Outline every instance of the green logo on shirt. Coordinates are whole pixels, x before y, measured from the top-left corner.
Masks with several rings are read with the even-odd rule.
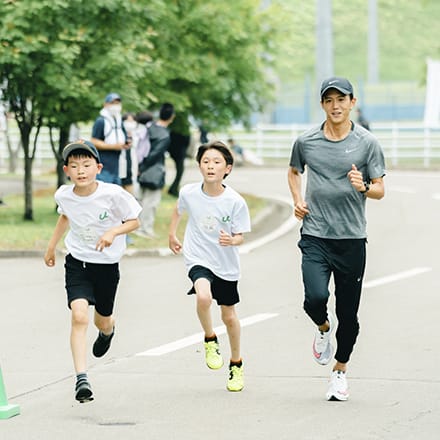
[[[109,216],[108,212],[106,211],[105,211],[99,215],[99,219],[102,221],[108,218]]]

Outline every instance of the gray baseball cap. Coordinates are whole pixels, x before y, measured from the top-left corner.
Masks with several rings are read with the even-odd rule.
[[[346,95],[354,94],[352,85],[348,79],[340,77],[332,77],[323,81],[321,87],[320,95],[322,100],[324,95],[329,89],[333,88],[337,90],[343,94]]]
[[[98,163],[100,163],[100,157],[98,151],[94,145],[90,142],[86,140],[80,140],[76,141],[69,144],[64,148],[62,154],[64,162],[65,160],[66,162],[67,158],[72,151],[77,150],[82,150],[87,151],[93,155],[97,160]]]
[[[110,103],[114,101],[122,101],[120,95],[117,93],[111,92],[113,93],[109,93],[105,98],[104,102],[106,103]]]

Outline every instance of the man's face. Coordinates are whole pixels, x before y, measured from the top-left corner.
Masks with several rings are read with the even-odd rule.
[[[105,103],[105,107],[109,112],[112,116],[116,116],[121,114],[122,110],[122,105],[120,100],[118,99],[116,99],[108,103]]]
[[[345,122],[350,119],[350,113],[355,104],[356,100],[355,98],[351,99],[349,95],[345,95],[335,89],[330,89],[324,96],[322,100],[321,105],[327,116],[328,120],[335,124],[340,124]]]

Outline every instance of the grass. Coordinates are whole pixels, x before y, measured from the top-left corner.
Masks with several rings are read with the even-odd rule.
[[[3,198],[5,205],[0,206],[0,251],[33,250],[45,250],[54,228],[58,217],[53,196],[55,188],[35,191],[33,195],[33,221],[24,220],[24,199],[23,195],[7,196]],[[163,247],[168,247],[168,229],[172,211],[177,200],[170,196],[164,191],[162,195],[162,200],[157,212],[155,223],[155,231],[158,236],[158,239],[145,239],[130,233],[133,242],[129,248],[152,249]],[[251,218],[266,206],[266,200],[251,195],[243,194],[249,206]],[[187,220],[184,216],[179,226],[178,235],[183,240],[183,233]],[[62,248],[62,243],[57,247]]]

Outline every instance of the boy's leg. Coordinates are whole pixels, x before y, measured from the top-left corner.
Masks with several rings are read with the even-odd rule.
[[[239,320],[236,313],[235,306],[231,306],[221,305],[222,319],[227,329],[231,351],[231,358],[229,366],[229,374],[227,388],[230,391],[236,392],[240,391],[244,388],[243,363],[240,354],[240,338],[241,328]]]
[[[105,335],[111,335],[113,332],[114,324],[115,324],[114,320],[113,315],[107,316],[103,316],[100,314],[95,310],[94,319],[95,326]]]
[[[241,358],[240,355],[240,338],[241,328],[239,320],[237,316],[235,306],[233,305],[231,306],[221,305],[221,309],[222,319],[226,327],[230,344],[231,354],[231,361],[239,362]]]
[[[70,306],[72,311],[71,326],[71,334],[70,338],[71,348],[74,366],[76,373],[81,373],[86,371],[87,367],[86,363],[87,355],[86,343],[87,339],[87,329],[89,320],[88,311],[89,302],[85,299],[78,299],[71,302]]]
[[[205,337],[210,337],[214,336],[214,331],[212,321],[211,311],[212,297],[211,288],[211,284],[209,280],[205,278],[200,278],[195,281],[194,286],[196,292],[197,310],[197,314],[202,327],[205,333]]]
[[[101,357],[107,352],[110,347],[112,339],[114,335],[114,320],[113,315],[108,316],[104,316],[100,314],[95,310],[94,320],[95,324],[99,331],[98,336],[94,343],[93,348],[93,353],[95,357]]]
[[[89,320],[88,313],[88,301],[85,299],[79,299],[71,301],[70,306],[72,311],[71,328],[71,339],[70,337],[72,356],[77,378],[75,388],[75,399],[81,403],[91,401],[93,400],[93,393],[89,384],[86,371],[87,371],[87,354],[86,349],[87,329]]]
[[[208,367],[212,369],[220,369],[223,365],[223,359],[220,353],[218,341],[213,328],[211,312],[212,297],[211,288],[211,282],[206,278],[198,278],[194,283],[194,288],[196,292],[197,310],[197,314],[200,322],[205,334],[204,346],[205,348],[205,360]]]

